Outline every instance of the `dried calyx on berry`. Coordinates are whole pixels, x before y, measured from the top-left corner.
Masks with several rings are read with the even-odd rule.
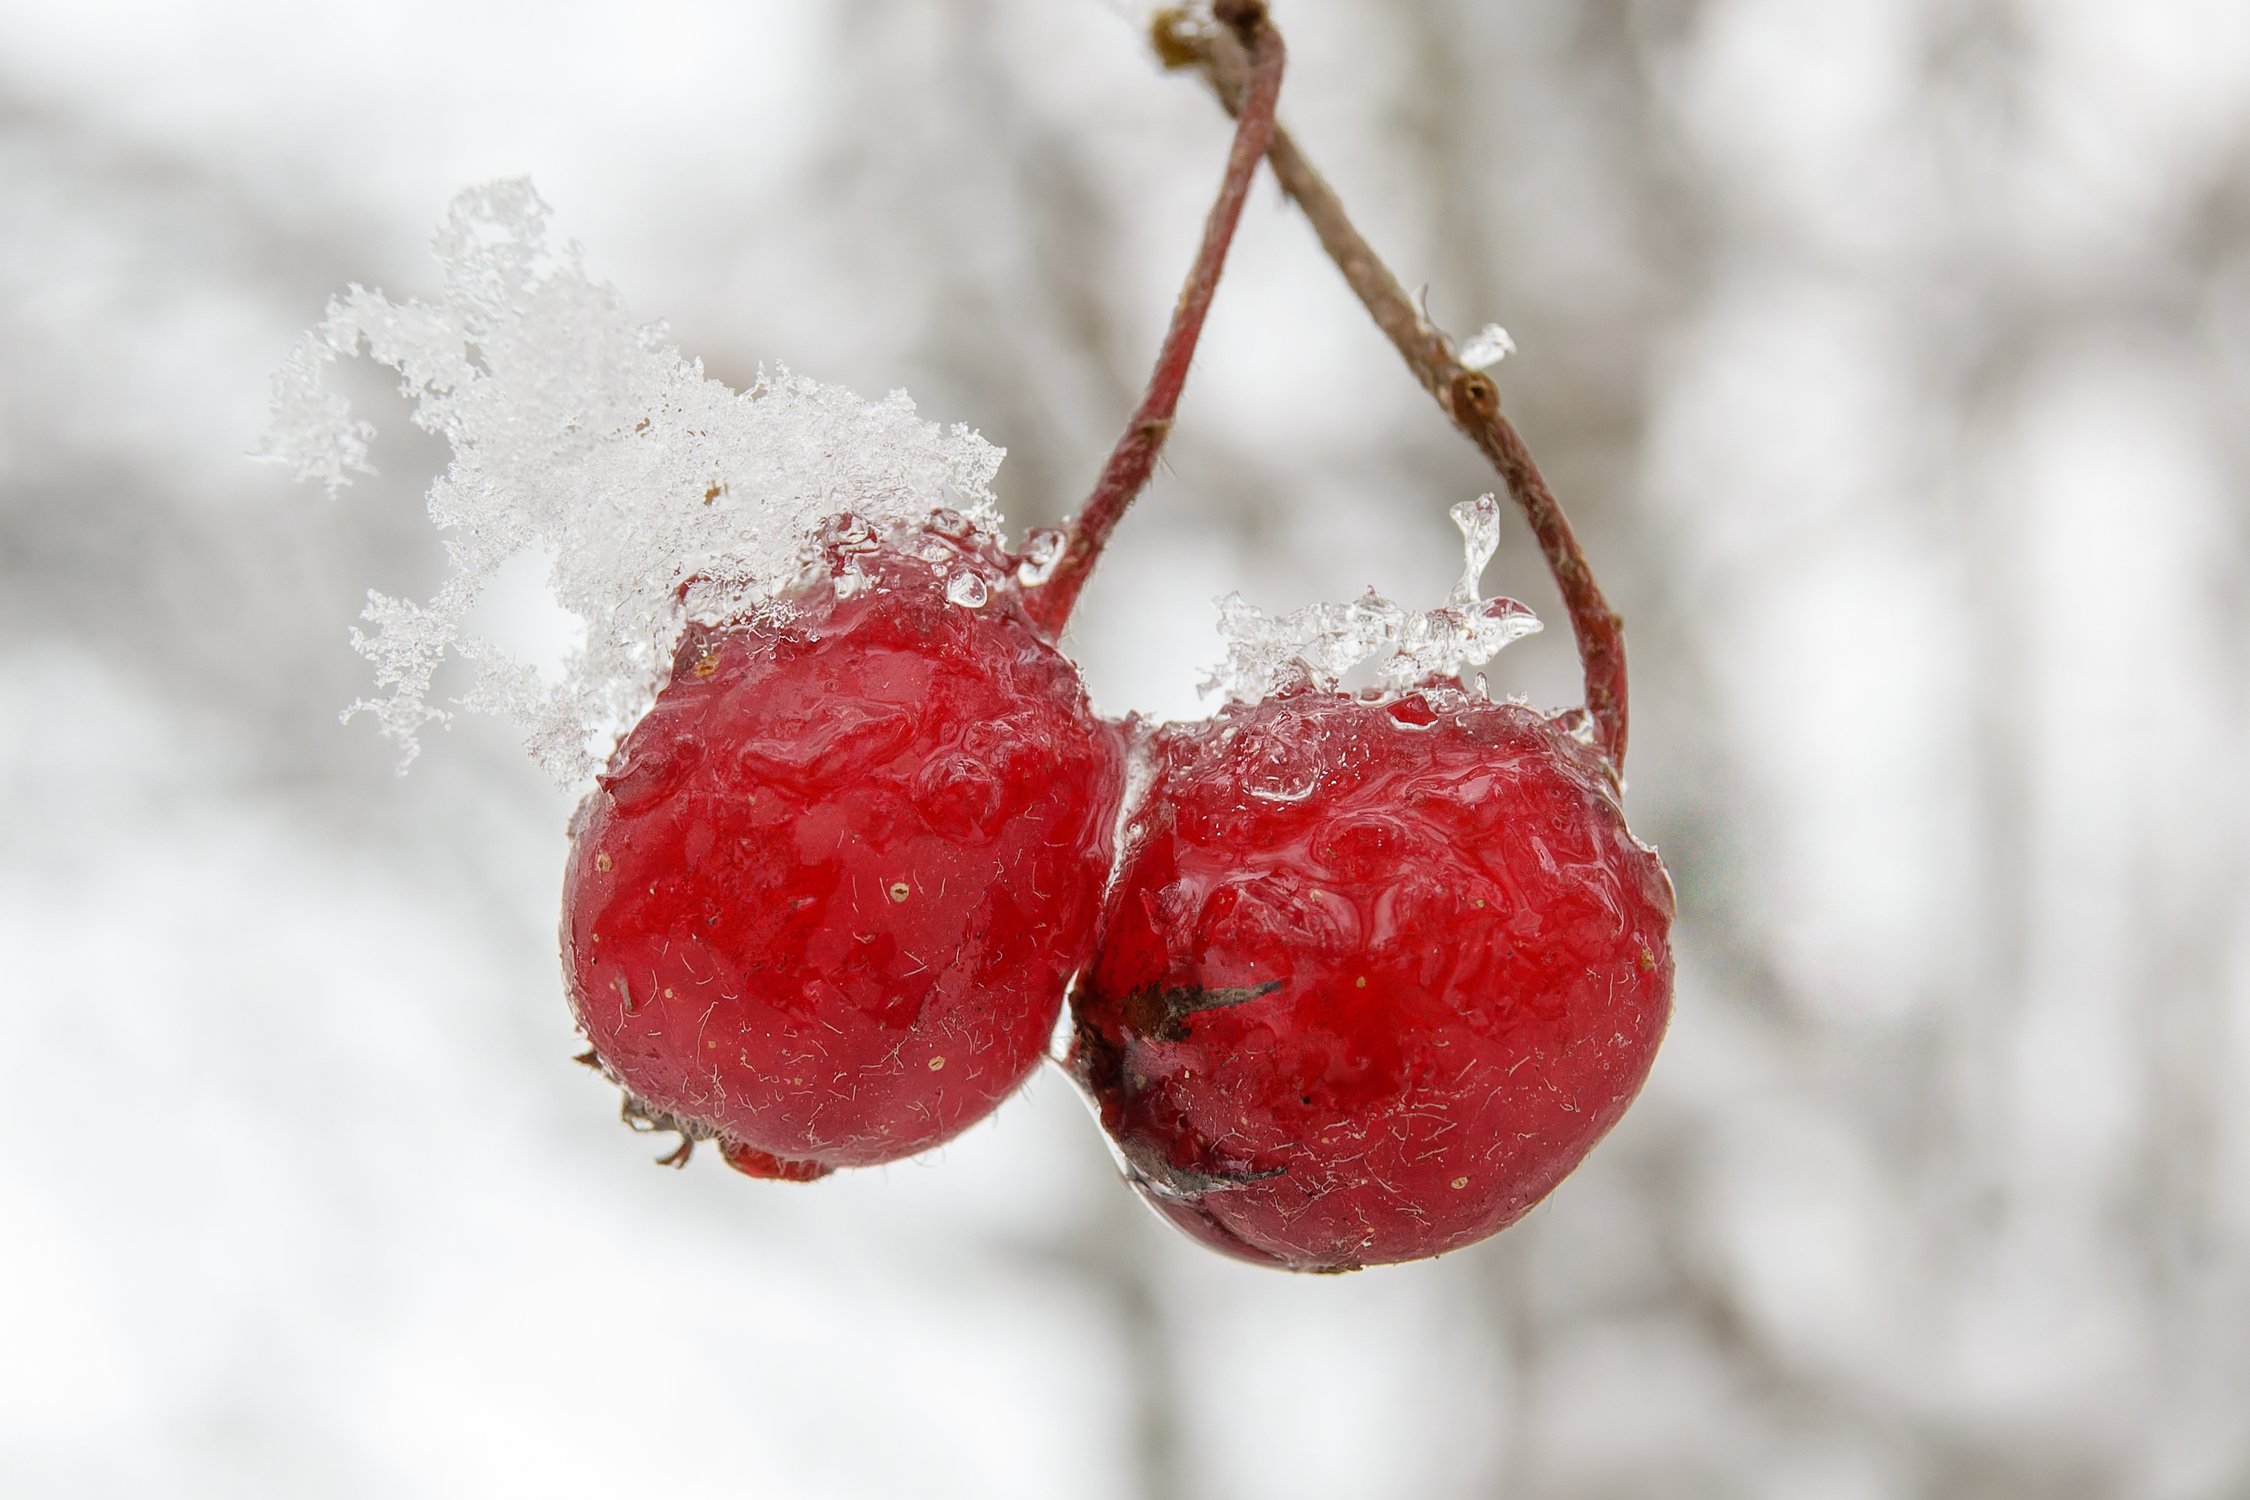
[[[1215,719],[1163,728],[1146,741],[1147,789],[1130,814],[1118,875],[1106,898],[1094,964],[1074,996],[1072,1061],[1130,1180],[1163,1216],[1207,1245],[1257,1263],[1324,1272],[1437,1255],[1505,1228],[1553,1188],[1618,1119],[1648,1074],[1670,1010],[1672,892],[1657,857],[1626,830],[1613,767],[1574,714],[1553,717],[1461,686],[1457,675],[1537,624],[1513,601],[1480,599],[1475,583],[1493,548],[1498,517],[1489,499],[1454,509],[1467,541],[1468,570],[1445,607],[1415,614],[1375,596],[1270,620],[1237,599],[1224,602],[1232,699]],[[1387,686],[1345,693],[1343,676],[1370,661]]]

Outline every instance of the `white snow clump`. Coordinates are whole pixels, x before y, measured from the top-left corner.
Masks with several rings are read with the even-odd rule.
[[[565,786],[582,781],[653,699],[685,624],[786,610],[777,600],[810,561],[812,540],[827,519],[853,512],[879,534],[950,508],[982,532],[1000,529],[990,485],[1003,454],[968,428],[923,422],[903,391],[877,402],[777,369],[740,393],[712,379],[668,342],[664,325],[637,323],[614,287],[588,278],[578,244],[550,242],[547,207],[527,181],[513,179],[462,191],[434,237],[446,289],[437,303],[396,302],[354,284],[275,375],[272,419],[256,453],[336,490],[368,467],[369,425],[321,381],[328,364],[362,351],[399,372],[416,424],[446,439],[453,458],[428,491],[428,513],[443,535],[452,574],[426,604],[370,592],[365,630],[352,635],[385,692],[346,711],[372,713],[410,762],[422,727],[452,716],[431,698],[433,676],[449,649],[477,667],[476,685],[452,706],[507,715],[524,727],[533,756]],[[552,557],[549,586],[556,602],[585,626],[556,683],[463,628],[481,593],[508,559],[533,550]]]
[[[1461,347],[1458,358],[1463,367],[1481,371],[1497,365],[1517,349],[1512,336],[1499,324],[1487,324]]]
[[[1227,661],[1203,684],[1205,692],[1222,692],[1233,701],[1252,702],[1300,684],[1331,691],[1359,664],[1375,660],[1382,689],[1395,692],[1487,662],[1506,645],[1543,628],[1533,612],[1513,599],[1480,597],[1479,581],[1499,542],[1499,507],[1493,495],[1451,506],[1450,515],[1464,536],[1465,571],[1445,605],[1430,611],[1409,611],[1371,590],[1349,604],[1320,603],[1274,617],[1230,593],[1219,601],[1221,632],[1227,644]]]

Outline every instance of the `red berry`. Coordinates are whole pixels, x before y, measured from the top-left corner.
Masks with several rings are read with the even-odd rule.
[[[565,892],[564,945],[572,1008],[608,1072],[629,1092],[628,1113],[694,1138],[716,1137],[728,1162],[751,1175],[797,1179],[905,1157],[950,1138],[992,1110],[1045,1055],[1067,983],[1085,962],[1112,853],[1123,766],[1121,735],[1092,716],[1075,670],[1027,620],[1004,557],[933,535],[830,553],[835,571],[790,598],[787,619],[690,630],[656,704],[622,742],[576,820]]]
[[[1309,1271],[1430,1257],[1512,1224],[1562,1179],[1620,1116],[1646,1077],[1670,1010],[1672,889],[1655,855],[1627,832],[1605,761],[1531,709],[1432,688],[1380,700],[1302,689],[1155,736],[1155,780],[1133,818],[1093,964],[1076,997],[1073,1062],[1138,1188],[1195,1239],[1249,1260]]]

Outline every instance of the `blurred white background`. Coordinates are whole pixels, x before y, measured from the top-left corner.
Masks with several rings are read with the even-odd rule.
[[[426,236],[458,186],[529,172],[601,276],[737,384],[765,359],[872,394],[896,386],[1011,449],[999,486],[1019,525],[1074,505],[1139,390],[1226,146],[1224,119],[1097,0],[57,4],[0,0],[0,942],[8,961],[0,1164],[0,1492],[10,1496],[1493,1497],[2218,1499],[2250,1495],[2250,7],[2217,0],[1280,0],[1295,59],[1282,112],[1441,323],[1504,322],[1521,350],[1495,373],[1628,620],[1636,670],[1632,817],[1666,854],[1682,897],[1677,1021],[1644,1101],[1584,1168],[1518,1229],[1435,1264],[1296,1280],[1202,1254],[1141,1213],[1059,1073],[934,1159],[799,1188],[661,1170],[572,1052],[553,929],[567,805],[496,724],[461,725],[400,781],[371,725],[334,722],[366,680],[345,639],[366,588],[425,593],[441,566],[418,496],[439,457],[361,368],[385,475],[329,502],[245,461],[274,365],[347,281],[432,292]],[[1267,185],[1252,203],[1161,480],[1120,532],[1071,640],[1105,709],[1191,714],[1223,590],[1280,609],[1365,588],[1434,603],[1459,565],[1445,507],[1490,487]],[[1491,578],[1554,625],[1495,664],[1495,687],[1572,702],[1569,634],[1519,527]]]

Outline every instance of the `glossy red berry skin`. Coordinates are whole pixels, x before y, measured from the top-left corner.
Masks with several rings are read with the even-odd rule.
[[[1137,1186],[1158,1210],[1197,1240],[1250,1261],[1302,1270],[1340,1270],[1436,1255],[1510,1225],[1554,1187],[1618,1119],[1646,1078],[1670,1011],[1672,889],[1655,855],[1628,833],[1605,762],[1537,712],[1449,690],[1407,693],[1385,703],[1304,689],[1157,734],[1154,779],[1132,819],[1093,965],[1074,1000],[1073,1064]]]
[[[1026,621],[1015,587],[991,560],[950,556],[936,564],[890,545],[854,558],[849,598],[827,578],[792,597],[787,622],[689,630],[656,705],[621,743],[575,822],[565,890],[564,953],[571,1005],[602,1064],[646,1115],[716,1141],[729,1163],[754,1176],[807,1180],[834,1169],[898,1160],[949,1139],[991,1111],[1045,1055],[1068,981],[1088,958],[1122,790],[1122,735],[1092,715],[1074,668]],[[947,599],[967,571],[977,579],[975,609]]]

